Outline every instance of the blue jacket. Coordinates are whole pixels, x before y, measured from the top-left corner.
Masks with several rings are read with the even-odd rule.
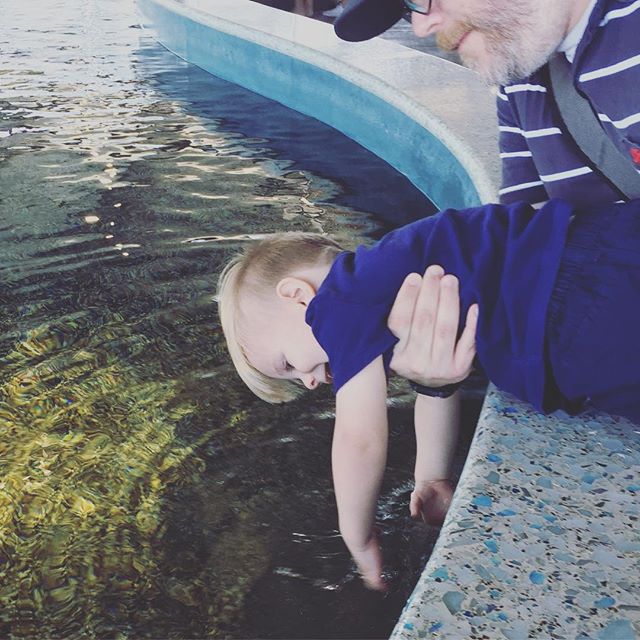
[[[533,204],[555,197],[565,198],[577,204],[588,204],[620,201],[623,197],[602,175],[594,171],[594,164],[584,156],[574,142],[566,133],[551,91],[548,69],[546,65],[524,80],[501,88],[497,97],[502,175],[501,202],[508,203],[524,200]],[[577,50],[573,65],[575,82],[578,89],[590,102],[605,131],[623,153],[640,170],[640,0],[598,0]]]
[[[460,280],[461,325],[471,304],[478,302],[480,311],[476,340],[478,357],[488,376],[497,386],[542,409],[547,372],[545,348],[545,324],[547,309],[563,251],[573,207],[564,201],[552,201],[538,211],[523,203],[507,206],[491,205],[460,211],[448,210],[393,231],[372,246],[339,254],[307,310],[306,319],[318,341],[328,355],[335,391],[377,357],[382,354],[387,371],[396,339],[386,327],[387,319],[397,292],[406,276],[412,272],[423,273],[428,265],[437,263]]]

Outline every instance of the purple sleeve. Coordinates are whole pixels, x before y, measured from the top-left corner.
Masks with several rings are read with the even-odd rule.
[[[389,304],[365,304],[348,301],[321,291],[312,301],[307,312],[307,321],[319,343],[328,355],[335,393],[354,376],[379,356],[383,354],[386,373],[397,338],[386,327],[389,310]]]

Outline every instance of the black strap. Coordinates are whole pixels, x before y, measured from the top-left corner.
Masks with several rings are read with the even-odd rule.
[[[568,130],[582,151],[595,165],[600,172],[607,178],[629,199],[640,198],[640,175],[634,166],[630,158],[626,158],[605,132],[595,114],[588,100],[579,94],[574,85],[572,69],[564,53],[558,53],[549,60],[549,67],[554,96],[562,117]]]

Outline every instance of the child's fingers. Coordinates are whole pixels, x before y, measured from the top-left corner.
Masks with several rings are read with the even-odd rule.
[[[382,556],[375,531],[371,538],[363,548],[353,550],[352,554],[364,582],[367,587],[378,591],[382,591],[386,590],[386,585],[382,577]]]
[[[363,580],[368,588],[374,590],[383,592],[388,590],[388,586],[380,574],[372,574],[370,575],[363,575]]]
[[[422,510],[423,506],[422,501],[417,495],[413,494],[412,493],[410,501],[410,514],[412,518],[417,519],[422,518]]]

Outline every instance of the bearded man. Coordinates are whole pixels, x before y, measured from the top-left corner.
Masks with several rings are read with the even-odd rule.
[[[347,40],[365,40],[385,31],[405,14],[410,13],[415,34],[421,38],[435,33],[437,44],[444,50],[457,51],[464,64],[479,73],[489,84],[500,85],[497,95],[502,170],[501,202],[525,201],[539,205],[550,197],[562,197],[577,203],[612,202],[623,199],[622,194],[599,172],[594,160],[586,157],[566,132],[550,87],[548,60],[557,53],[563,54],[570,67],[576,89],[589,101],[605,132],[624,155],[640,171],[640,1],[617,0],[360,0],[351,3],[335,24],[337,36]]]
[[[567,131],[554,98],[548,62],[552,57],[568,67],[575,89],[586,98],[605,133],[629,163],[631,170],[640,171],[640,0],[353,0],[334,24],[336,33],[343,40],[360,41],[379,35],[405,16],[411,19],[415,35],[424,37],[435,34],[437,43],[444,50],[457,52],[463,63],[478,73],[487,83],[497,86],[497,105],[502,182],[498,197],[503,204],[522,200],[537,206],[556,196],[581,204],[624,201],[625,195],[598,170],[597,158],[587,157]],[[440,287],[440,297],[436,308],[422,309],[420,283],[417,276],[400,291],[389,320],[389,327],[400,340],[394,356],[395,371],[426,386],[441,386],[466,378],[474,353],[469,338],[474,332],[473,322],[468,322],[465,334],[457,343],[455,338],[458,314],[456,283],[440,274],[423,279],[423,293],[449,280],[449,288]]]

